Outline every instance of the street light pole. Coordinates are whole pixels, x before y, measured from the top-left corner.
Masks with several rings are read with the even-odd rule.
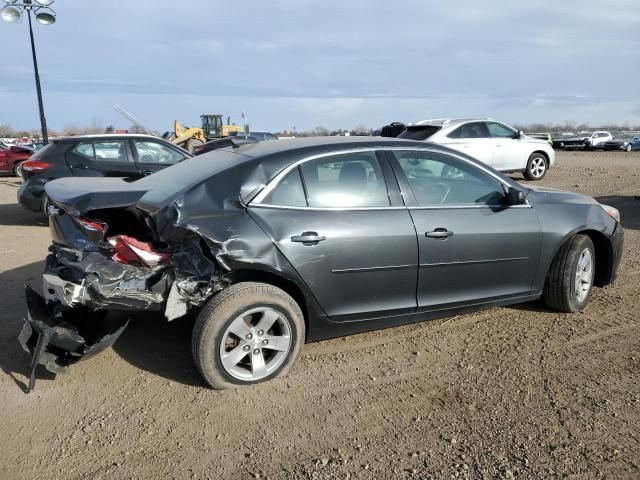
[[[31,11],[27,10],[32,53],[37,94],[42,136],[44,146],[48,144],[48,134],[42,96],[37,59],[33,32],[32,28]]]
[[[0,18],[10,23],[19,23],[22,21],[23,11],[27,14],[35,79],[41,129],[43,143],[48,145],[48,134],[44,110],[41,87],[33,32],[31,15],[33,10],[37,22],[48,26],[56,21],[55,13],[49,7],[55,0],[4,0],[6,5],[0,10]]]

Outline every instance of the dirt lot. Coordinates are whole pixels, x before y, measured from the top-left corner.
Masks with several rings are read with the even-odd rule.
[[[590,478],[640,478],[640,199],[640,154],[559,153],[558,164],[540,184],[586,193],[620,209],[626,233],[625,252],[617,285],[595,290],[586,312],[570,315],[554,313],[537,303],[505,308],[307,345],[300,363],[289,376],[255,388],[215,392],[205,387],[192,362],[189,347],[191,324],[187,319],[169,324],[157,317],[142,318],[132,324],[112,350],[74,366],[70,374],[55,378],[42,371],[33,394],[23,394],[27,361],[16,340],[24,310],[23,283],[31,278],[37,283],[50,239],[44,218],[15,205],[16,179],[0,178],[0,459],[1,479],[258,478]]]

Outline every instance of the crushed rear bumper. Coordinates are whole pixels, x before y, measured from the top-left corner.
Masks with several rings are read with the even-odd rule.
[[[35,372],[38,365],[42,365],[49,371],[56,374],[65,372],[68,366],[82,359],[88,358],[104,350],[114,344],[128,325],[128,320],[107,317],[104,312],[97,312],[81,308],[70,309],[59,303],[48,302],[28,285],[25,289],[27,313],[23,327],[18,339],[23,348],[31,355],[27,393],[34,389],[35,381]]]

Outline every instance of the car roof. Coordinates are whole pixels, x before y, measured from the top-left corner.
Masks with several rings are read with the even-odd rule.
[[[438,118],[422,120],[415,123],[414,126],[423,126],[421,125],[430,126],[448,126],[467,122],[474,121],[496,121],[492,118],[488,117],[469,117],[465,118]]]
[[[357,137],[351,136],[325,136],[321,137],[303,137],[288,139],[282,142],[261,142],[249,144],[241,147],[236,150],[237,152],[247,156],[255,158],[268,156],[284,152],[295,152],[305,150],[311,151],[316,150],[320,151],[329,150],[336,148],[364,148],[369,147],[392,146],[396,145],[400,146],[413,144],[424,147],[424,142],[384,137],[362,136]]]
[[[479,161],[445,146],[429,142],[395,138],[366,136],[356,137],[327,136],[317,137],[294,138],[283,141],[271,141],[246,144],[234,149],[223,148],[207,152],[176,164],[136,181],[131,185],[149,190],[137,204],[144,210],[152,212],[169,205],[179,196],[191,190],[198,191],[197,186],[210,182],[216,185],[216,195],[224,196],[226,192],[232,198],[247,202],[281,171],[300,159],[319,155],[348,152],[352,150],[365,148],[380,149],[402,147],[426,149],[450,153],[467,158],[470,163],[481,165]]]
[[[140,138],[144,138],[164,141],[166,142],[167,140],[157,136],[146,134],[117,134],[96,134],[78,135],[57,137],[51,139],[52,142],[65,141],[75,141],[85,139],[121,139]]]

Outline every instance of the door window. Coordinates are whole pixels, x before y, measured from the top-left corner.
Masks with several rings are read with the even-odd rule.
[[[93,144],[89,142],[81,142],[76,145],[72,150],[72,152],[81,156],[87,158],[91,160],[95,160],[95,154]]]
[[[304,190],[298,168],[295,168],[277,185],[275,189],[268,194],[263,201],[265,204],[281,206],[289,206],[302,207],[307,206]]]
[[[458,205],[499,205],[503,202],[505,195],[501,182],[478,168],[472,165],[447,155],[434,152],[422,151],[393,151],[395,156],[415,196],[419,206]]]
[[[125,163],[129,162],[124,141],[106,141],[104,142],[94,142],[95,160],[102,162],[114,162]]]
[[[499,123],[490,122],[486,125],[488,125],[488,129],[490,133],[493,138],[517,138],[517,132]]]
[[[487,138],[491,136],[484,122],[472,122],[463,125],[454,130],[446,136],[449,138],[463,139],[478,138]]]
[[[360,153],[339,154],[310,161],[302,164],[302,172],[308,196],[308,203],[310,207],[336,207],[340,208],[359,207],[384,207],[390,205],[387,189],[379,162],[374,152],[358,152]]]
[[[151,164],[172,165],[184,159],[183,155],[169,147],[153,141],[148,141],[134,140],[134,144],[136,148],[138,156],[138,161],[141,163]]]

